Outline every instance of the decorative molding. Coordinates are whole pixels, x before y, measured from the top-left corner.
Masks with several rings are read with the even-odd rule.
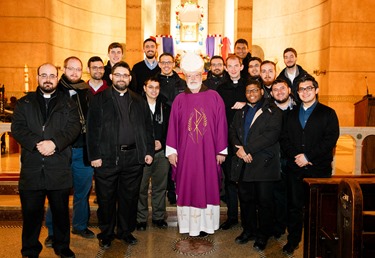
[[[239,32],[252,33],[252,27],[248,28],[250,27],[246,27],[240,28],[240,27],[236,30]]]
[[[238,6],[238,11],[248,11],[252,12],[253,11],[253,7],[251,6]]]
[[[137,26],[138,27],[134,26],[127,26],[126,29],[128,31],[141,31],[141,27]]]
[[[357,102],[363,98],[363,96],[353,95],[319,95],[319,100],[325,102],[346,102],[353,103]]]
[[[141,5],[126,5],[127,10],[128,8],[131,9],[141,9]]]

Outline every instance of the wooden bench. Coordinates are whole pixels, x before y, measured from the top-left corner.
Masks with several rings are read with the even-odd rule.
[[[338,215],[337,220],[339,240],[339,244],[338,253],[339,257],[347,258],[356,257],[375,257],[375,180],[358,181],[355,179],[342,179],[339,185],[338,200]]]
[[[350,176],[334,176],[331,178],[308,178],[304,179],[305,187],[305,204],[304,241],[304,258],[311,258],[321,257],[330,258],[341,258],[339,255],[339,239],[337,222],[338,210],[338,190],[340,182],[343,178],[355,179],[359,182],[367,182],[370,180],[375,181],[375,175]]]

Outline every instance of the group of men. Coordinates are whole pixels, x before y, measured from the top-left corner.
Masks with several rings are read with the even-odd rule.
[[[48,197],[49,207],[46,217],[48,236],[44,245],[54,248],[55,253],[63,257],[76,257],[70,248],[69,193],[73,186],[73,208],[72,233],[91,239],[96,236],[88,227],[90,211],[88,202],[94,174],[100,232],[97,236],[101,248],[108,249],[115,237],[129,244],[137,244],[137,239],[131,234],[135,230],[146,230],[148,217],[148,191],[151,178],[152,192],[152,224],[160,228],[167,228],[165,206],[167,189],[170,202],[177,202],[179,233],[204,237],[218,229],[227,230],[238,223],[238,199],[240,203],[243,232],[234,241],[240,245],[255,239],[254,247],[264,251],[270,236],[278,238],[288,230],[288,242],[282,250],[290,255],[298,246],[302,235],[303,177],[330,177],[332,153],[339,134],[338,120],[335,111],[317,101],[319,87],[314,78],[296,64],[297,52],[291,47],[284,51],[285,68],[276,79],[276,65],[271,61],[263,61],[257,57],[251,57],[246,39],[238,39],[235,44],[235,53],[224,60],[219,56],[212,56],[207,79],[202,81],[203,60],[195,54],[187,53],[180,62],[185,81],[174,71],[175,61],[172,54],[162,53],[157,60],[157,44],[151,37],[143,42],[145,59],[134,65],[133,69],[123,60],[122,44],[112,43],[108,48],[109,63],[105,66],[101,58],[96,56],[89,59],[86,70],[90,73],[90,80],[85,82],[81,79],[83,66],[80,59],[73,56],[64,61],[63,74],[59,81],[57,67],[47,63],[38,67],[38,89],[19,100],[14,112],[12,134],[22,147],[20,181],[19,186],[23,217],[22,248],[21,252],[24,257],[37,257],[43,248],[38,239],[44,215],[44,200]],[[222,171],[224,176],[225,201],[227,205],[227,220],[219,225]]]
[[[335,145],[339,136],[339,125],[337,116],[334,110],[318,102],[319,86],[315,79],[297,64],[297,51],[292,48],[285,49],[283,54],[286,67],[276,76],[276,64],[268,60],[263,61],[258,57],[250,57],[246,60],[242,49],[237,53],[235,45],[235,56],[229,56],[225,62],[220,56],[212,56],[209,76],[203,83],[220,94],[224,100],[229,129],[229,143],[228,154],[222,167],[225,177],[225,201],[227,205],[227,220],[219,227],[225,231],[238,223],[238,212],[237,203],[239,198],[243,231],[234,241],[239,244],[244,244],[251,240],[255,240],[254,247],[259,250],[265,250],[269,237],[279,238],[288,230],[288,241],[282,251],[291,255],[301,242],[303,219],[303,177],[330,177],[332,172],[331,164]],[[247,60],[247,74],[242,75]]]

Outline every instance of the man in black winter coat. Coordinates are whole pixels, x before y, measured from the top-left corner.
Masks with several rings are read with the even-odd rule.
[[[38,81],[39,85],[36,92],[31,92],[19,100],[14,111],[13,119],[11,128],[13,136],[21,146],[21,167],[19,187],[23,218],[22,241],[22,255],[29,257],[38,257],[42,249],[42,244],[38,241],[44,215],[45,198],[47,197],[53,216],[53,225],[55,236],[53,247],[56,254],[62,257],[76,257],[69,247],[70,242],[69,195],[73,183],[70,164],[72,155],[70,146],[77,137],[81,128],[76,104],[61,92],[57,90],[58,74],[56,67],[51,64],[43,64],[38,69]]]
[[[283,55],[284,59],[284,62],[286,66],[280,73],[277,78],[277,79],[281,79],[286,81],[291,89],[292,90],[292,94],[295,99],[298,103],[301,101],[297,92],[298,88],[297,82],[305,75],[308,74],[301,66],[296,64],[297,60],[297,53],[295,49],[293,48],[286,48],[284,51]]]

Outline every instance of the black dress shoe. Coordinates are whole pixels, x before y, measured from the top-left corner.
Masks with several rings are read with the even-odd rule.
[[[225,230],[227,230],[238,224],[238,220],[229,219],[227,220],[223,223],[220,225],[220,229]]]
[[[147,223],[145,222],[138,222],[136,227],[138,231],[145,231],[147,227]]]
[[[235,240],[236,243],[239,244],[246,244],[247,242],[255,240],[255,236],[253,234],[245,232],[242,232]]]
[[[111,240],[105,239],[99,239],[99,246],[104,249],[105,249],[105,250],[110,248],[111,244]]]
[[[293,251],[299,248],[299,245],[297,244],[293,244],[289,242],[287,242],[287,243],[283,248],[283,252],[289,255],[291,255],[295,252]]]
[[[261,251],[262,251],[266,248],[267,242],[267,240],[265,239],[257,239],[254,244],[253,247],[258,250]]]
[[[44,242],[44,245],[47,247],[53,247],[54,240],[54,236],[51,235],[47,236],[47,237]]]
[[[95,233],[87,228],[86,229],[80,230],[74,229],[72,230],[72,234],[80,235],[81,237],[90,239],[95,237]]]
[[[75,255],[73,251],[69,248],[66,248],[61,250],[56,252],[55,250],[56,255],[58,255],[62,258],[75,258]]]
[[[125,242],[131,245],[135,245],[138,241],[132,234],[127,234],[129,235],[126,235],[123,239]]]
[[[161,229],[166,229],[168,226],[167,222],[164,220],[152,220],[152,224],[157,227]]]
[[[200,231],[200,234],[197,236],[202,237],[207,237],[208,235],[209,234],[203,231]]]

